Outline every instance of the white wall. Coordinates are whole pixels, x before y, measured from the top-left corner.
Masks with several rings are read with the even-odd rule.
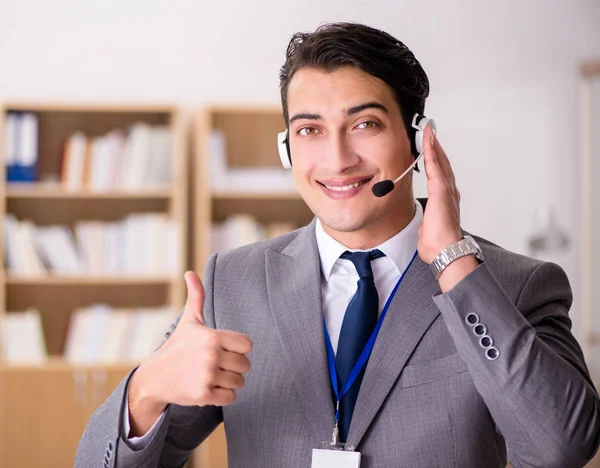
[[[463,197],[462,210],[464,227],[509,249],[525,253],[527,233],[533,229],[532,213],[546,200],[556,208],[559,219],[577,244],[580,234],[579,159],[580,155],[578,66],[581,60],[600,57],[600,3],[595,0],[416,1],[345,2],[338,0],[287,2],[271,0],[205,2],[194,0],[140,0],[95,2],[76,0],[0,0],[0,100],[54,100],[174,102],[188,109],[212,102],[235,102],[278,103],[278,73],[290,35],[297,30],[313,30],[320,22],[342,20],[360,21],[384,29],[406,43],[415,53],[429,75],[432,89],[426,112],[438,122],[440,140],[453,163]],[[579,286],[579,249],[575,244],[564,263],[577,295]],[[424,174],[416,185],[419,195],[424,191]]]

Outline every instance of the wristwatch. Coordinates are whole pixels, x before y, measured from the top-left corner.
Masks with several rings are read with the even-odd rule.
[[[432,262],[430,266],[435,276],[435,279],[438,280],[441,274],[450,263],[457,259],[467,255],[474,255],[481,263],[484,259],[482,250],[473,237],[469,235],[465,235],[460,241],[445,248],[438,255]]]

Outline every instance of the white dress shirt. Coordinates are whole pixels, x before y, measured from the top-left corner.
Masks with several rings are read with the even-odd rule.
[[[323,312],[334,352],[336,352],[343,320],[347,306],[357,289],[358,273],[352,262],[339,257],[347,250],[353,252],[357,249],[349,249],[329,236],[324,230],[318,218],[316,224],[316,238],[320,257],[322,273],[321,284]],[[375,285],[379,295],[379,314],[381,314],[387,300],[401,276],[410,263],[417,249],[418,241],[418,229],[423,220],[423,209],[419,202],[415,200],[415,214],[411,221],[405,228],[383,243],[375,247],[386,255],[371,261]]]
[[[357,249],[349,249],[334,239],[325,232],[318,218],[315,231],[322,272],[321,287],[323,310],[328,332],[330,336],[334,352],[336,352],[345,311],[352,297],[356,293],[359,276],[356,269],[351,261],[339,257],[347,250],[354,252]],[[384,253],[386,257],[381,257],[371,262],[375,285],[377,289],[379,298],[379,314],[381,314],[387,300],[401,276],[409,265],[417,250],[418,240],[418,229],[423,220],[423,209],[420,203],[415,200],[415,213],[412,220],[405,228],[383,243],[375,247]],[[141,450],[147,445],[159,424],[164,417],[164,412],[148,432],[143,437],[132,437],[127,440],[134,450]],[[124,432],[127,436],[130,429],[127,397],[122,418]]]

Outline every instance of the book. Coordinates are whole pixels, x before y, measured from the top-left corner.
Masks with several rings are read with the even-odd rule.
[[[24,311],[7,312],[2,321],[2,351],[5,362],[9,364],[40,364],[45,362],[48,356],[40,312],[37,309],[31,308]]]

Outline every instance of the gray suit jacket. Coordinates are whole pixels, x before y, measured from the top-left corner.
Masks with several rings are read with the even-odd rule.
[[[572,298],[568,279],[560,267],[512,253],[478,237],[486,261],[450,291],[442,295],[428,265],[417,256],[392,302],[371,355],[358,396],[348,438],[362,454],[361,468],[434,467],[504,467],[508,458],[515,467],[580,467],[595,454],[600,440],[600,415],[598,394],[591,383],[581,350],[571,333],[568,312]],[[186,407],[170,404],[163,421],[149,444],[140,451],[131,450],[122,433],[121,418],[129,374],[90,418],[76,454],[76,467],[180,467],[220,422],[225,421],[230,468],[310,468],[312,449],[331,437],[334,409],[328,374],[321,305],[320,266],[313,224],[286,235],[211,257],[206,267],[204,316],[208,326],[245,332],[252,339],[251,370],[234,404],[226,407]],[[476,312],[500,354],[497,360],[488,359],[465,316]]]

